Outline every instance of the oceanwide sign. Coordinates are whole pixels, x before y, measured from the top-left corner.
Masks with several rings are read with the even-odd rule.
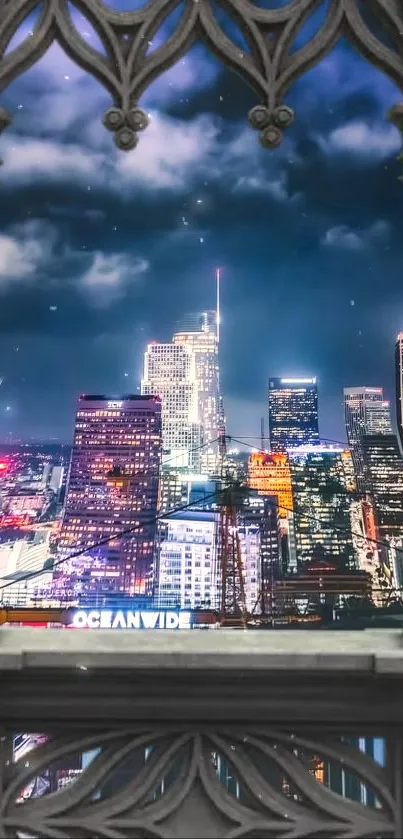
[[[132,630],[149,629],[192,629],[191,613],[180,611],[140,611],[117,610],[86,610],[80,609],[71,614],[69,625],[75,628],[82,628],[97,629],[101,628],[110,629],[128,629]]]

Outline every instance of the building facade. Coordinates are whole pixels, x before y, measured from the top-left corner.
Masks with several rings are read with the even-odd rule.
[[[399,333],[397,337],[395,351],[395,367],[396,389],[396,411],[398,432],[401,448],[403,451],[403,333]]]
[[[256,490],[260,495],[267,496],[274,496],[277,498],[278,511],[280,518],[286,518],[288,513],[293,511],[293,502],[290,467],[288,457],[286,453],[281,453],[253,452],[250,457],[248,463],[248,484],[250,488]]]
[[[141,385],[141,394],[146,395],[159,395],[162,407],[162,438],[163,450],[169,455],[172,467],[187,468],[199,472],[202,445],[203,441],[202,426],[199,420],[198,393],[198,386],[196,370],[196,358],[190,347],[180,343],[159,343],[155,342],[148,345],[144,358],[144,373]]]
[[[352,387],[344,389],[344,402],[345,422],[348,441],[352,455],[359,489],[365,490],[363,455],[362,446],[362,435],[379,435],[392,434],[390,402],[384,399],[383,389],[379,387]]]
[[[252,543],[253,549],[249,551],[249,573],[246,582],[247,599],[250,603],[254,599],[250,611],[256,614],[269,614],[273,612],[273,602],[274,582],[284,573],[282,549],[282,530],[277,497],[266,494],[264,498],[253,493],[248,496],[241,515],[241,521],[244,527],[251,527],[252,533],[257,530],[255,539],[257,541]],[[258,559],[255,566],[255,543],[259,544],[259,552]],[[249,585],[250,595],[247,591]]]
[[[84,550],[83,555],[65,561],[55,582],[81,594],[116,593],[131,595],[148,593],[153,566],[161,457],[161,403],[158,397],[127,396],[117,399],[94,395],[80,397],[77,410],[74,440],[59,549],[61,557]],[[106,542],[97,548],[91,547],[100,542]]]
[[[270,445],[271,452],[285,452],[289,449],[308,444],[314,443],[319,440],[318,413],[318,394],[316,378],[269,378],[269,423]]]
[[[173,344],[186,347],[190,350],[194,358],[197,393],[197,418],[202,428],[203,444],[200,460],[201,470],[210,474],[219,474],[220,469],[218,440],[222,431],[221,402],[220,395],[218,346],[217,330],[206,316],[202,321],[201,331],[182,331],[173,335]]]
[[[164,607],[191,609],[199,608],[218,609],[219,605],[221,577],[217,567],[217,539],[219,514],[211,512],[200,512],[192,510],[176,513],[166,519],[161,519],[159,527],[160,531],[155,594],[159,606]]]
[[[351,490],[351,454],[343,449],[318,446],[306,446],[289,452],[293,494],[294,520],[298,570],[302,570],[314,561],[328,561],[341,570],[354,570],[357,566],[356,554],[353,543],[351,523],[351,505],[353,497]]]
[[[392,434],[384,435],[364,435],[362,441],[366,481],[369,487],[374,503],[378,535],[380,539],[398,538],[403,536],[403,460],[396,435]]]

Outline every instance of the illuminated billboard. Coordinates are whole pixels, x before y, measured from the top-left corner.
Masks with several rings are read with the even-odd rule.
[[[150,611],[112,610],[104,609],[100,610],[92,609],[88,610],[80,609],[71,613],[69,625],[75,628],[102,629],[129,629],[133,630],[152,629],[192,629],[191,613],[179,611]]]

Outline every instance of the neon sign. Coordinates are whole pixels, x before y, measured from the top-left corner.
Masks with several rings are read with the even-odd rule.
[[[303,385],[304,384],[316,384],[316,378],[282,378],[281,381],[282,384],[295,384],[295,385],[299,384]]]
[[[70,624],[73,628],[106,629],[133,629],[137,630],[144,629],[191,629],[191,613],[179,611],[148,611],[106,610],[78,610],[73,613]]]
[[[122,407],[123,403],[122,401],[108,401],[107,406],[111,409],[117,409]]]

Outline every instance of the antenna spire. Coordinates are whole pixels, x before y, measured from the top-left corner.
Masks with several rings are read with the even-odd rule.
[[[220,337],[220,286],[221,272],[218,267],[216,270],[216,331],[217,343],[219,343]]]

